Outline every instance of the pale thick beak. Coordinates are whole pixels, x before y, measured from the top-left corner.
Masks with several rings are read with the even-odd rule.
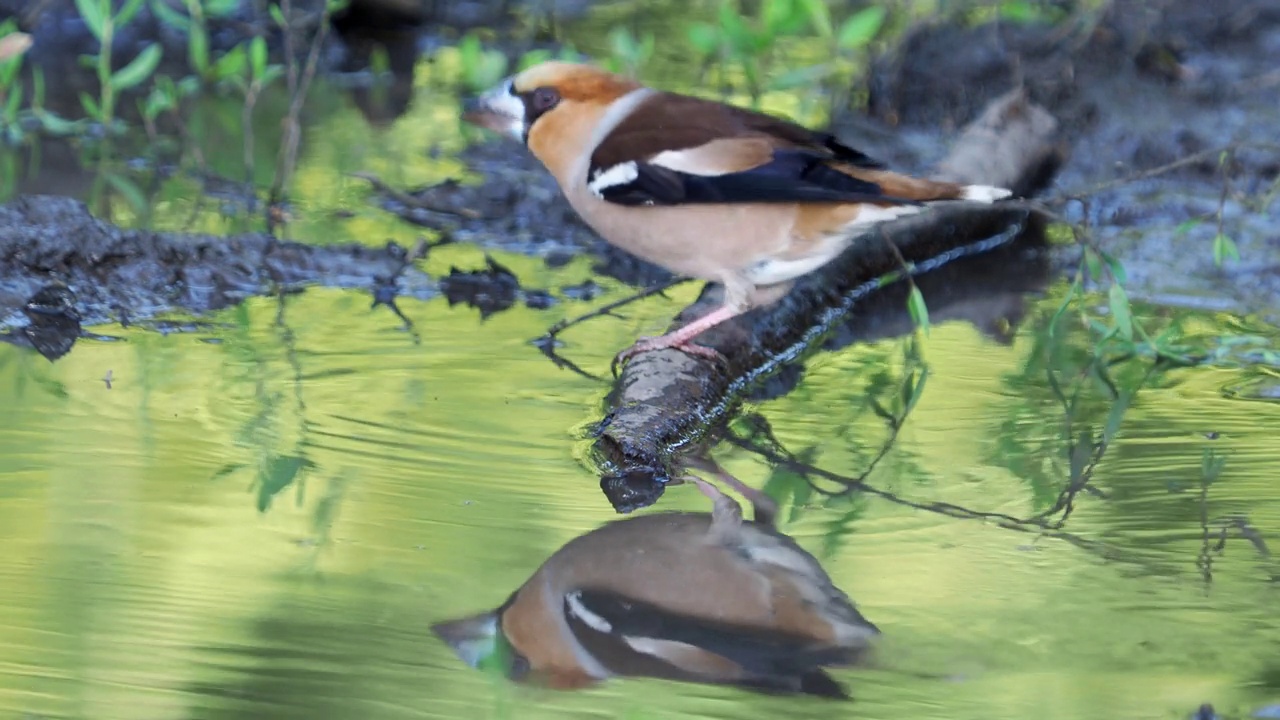
[[[497,623],[497,614],[492,611],[451,621],[442,622],[431,626],[432,632],[448,645],[463,662],[472,667],[478,667],[481,662],[493,654],[496,645]]]
[[[508,79],[493,89],[477,97],[464,102],[463,107],[462,119],[471,124],[522,139],[524,135],[525,115],[524,102],[515,94],[512,81]]]

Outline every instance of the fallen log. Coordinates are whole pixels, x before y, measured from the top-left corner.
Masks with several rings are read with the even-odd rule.
[[[727,361],[726,365],[671,349],[638,355],[625,365],[605,402],[605,418],[598,424],[590,455],[601,478],[601,489],[617,511],[626,512],[651,505],[660,498],[668,482],[682,473],[684,455],[696,452],[728,418],[750,389],[784,366],[795,363],[814,350],[887,275],[898,271],[923,273],[961,257],[991,250],[1041,233],[1043,220],[1024,204],[1012,202],[984,205],[957,202],[936,205],[931,211],[885,224],[852,244],[839,258],[801,279],[787,296],[771,306],[760,308],[704,333],[698,341],[717,350]],[[1028,196],[1046,186],[1067,155],[1055,119],[1016,90],[995,101],[961,133],[948,157],[935,169],[934,177],[967,183],[988,184],[1012,188],[1017,196]],[[670,327],[678,327],[720,305],[721,288],[709,284],[695,303],[679,313]]]

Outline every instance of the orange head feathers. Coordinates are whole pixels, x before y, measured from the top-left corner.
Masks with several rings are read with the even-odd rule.
[[[581,115],[584,110],[603,108],[615,100],[641,87],[639,83],[592,66],[560,61],[548,61],[529,68],[507,79],[469,104],[464,110],[464,118],[469,122],[528,141],[534,126],[551,124],[562,118]]]

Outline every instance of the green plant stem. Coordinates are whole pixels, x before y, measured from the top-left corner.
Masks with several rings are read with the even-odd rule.
[[[101,112],[100,121],[104,126],[104,132],[110,133],[113,127],[115,96],[114,87],[112,81],[112,71],[111,62],[114,26],[114,19],[108,13],[104,19],[103,30],[97,64],[97,71],[100,88],[99,108]]]

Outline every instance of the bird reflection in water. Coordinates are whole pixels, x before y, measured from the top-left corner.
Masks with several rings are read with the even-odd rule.
[[[823,669],[857,663],[879,631],[866,620],[811,555],[773,527],[773,501],[755,489],[743,494],[752,503],[755,521],[744,520],[739,504],[706,481],[692,480],[713,501],[712,513],[670,512],[620,519],[570,541],[550,558],[496,610],[434,625],[431,629],[472,667],[495,668],[510,679],[560,689],[583,688],[615,676],[638,676],[733,686],[755,691],[848,698],[846,690]],[[721,471],[714,473],[741,490],[743,486]]]

